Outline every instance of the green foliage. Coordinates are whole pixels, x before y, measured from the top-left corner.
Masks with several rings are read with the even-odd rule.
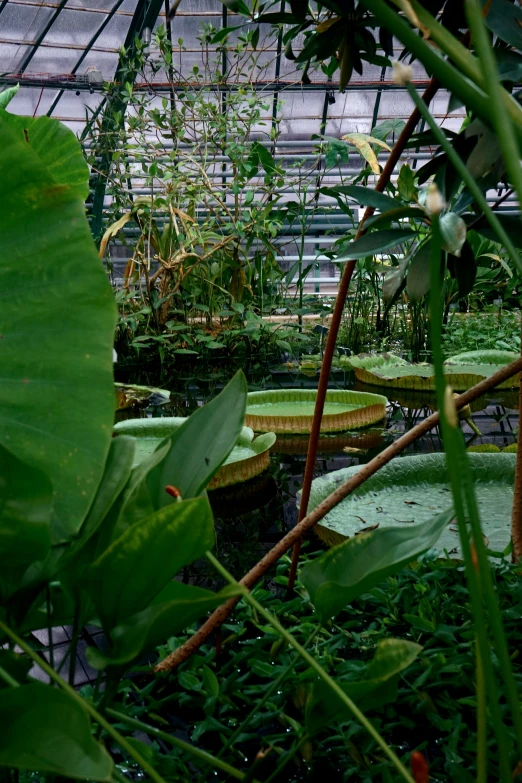
[[[74,134],[55,121],[44,118],[28,125],[35,130],[34,143],[27,143],[19,129],[21,120],[0,110],[0,134],[2,187],[0,218],[3,246],[0,279],[2,289],[13,293],[4,299],[0,316],[3,376],[0,394],[0,404],[4,412],[0,430],[0,442],[19,459],[48,475],[54,490],[52,537],[55,543],[66,541],[78,532],[96,491],[110,444],[114,402],[111,344],[115,321],[115,310],[111,289],[93,247],[80,193],[87,189],[86,175],[80,186],[77,171],[87,172]],[[62,180],[70,166],[73,179],[71,187]],[[46,146],[43,139],[56,140],[56,146]],[[66,329],[56,327],[66,322]]]

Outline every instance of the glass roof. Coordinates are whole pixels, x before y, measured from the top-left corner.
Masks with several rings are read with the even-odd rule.
[[[10,106],[15,113],[34,115],[49,114],[67,123],[75,132],[80,133],[86,121],[87,111],[95,110],[101,101],[102,85],[88,80],[89,72],[98,71],[105,82],[113,80],[118,65],[119,51],[131,30],[141,33],[138,16],[155,4],[152,0],[83,0],[0,0],[0,88],[19,82],[22,87]],[[329,84],[321,71],[310,71],[311,85],[303,86],[294,63],[278,53],[278,36],[261,26],[256,86],[265,92],[272,107],[274,83],[280,92],[276,106],[281,122],[281,141],[308,141],[312,135],[320,133],[322,121],[325,134],[338,137],[349,132],[369,132],[376,122],[391,118],[408,119],[412,105],[405,92],[392,84],[389,70],[365,63],[364,76],[354,78],[344,94],[339,93],[334,82]],[[245,19],[225,10],[219,0],[181,0],[171,28],[175,62],[181,74],[189,81],[193,66],[202,64],[202,49],[198,38],[203,24],[221,28],[224,18],[228,26],[245,23]],[[459,129],[464,112],[458,111],[447,117],[448,95],[441,90],[432,105],[432,111],[448,128]],[[161,93],[168,89],[165,74],[157,73],[147,86]],[[415,77],[420,90],[427,82],[426,73],[415,63]],[[166,4],[155,0],[160,7],[154,25],[166,24]],[[183,39],[183,51],[178,44],[178,39]],[[293,50],[299,51],[299,40]]]

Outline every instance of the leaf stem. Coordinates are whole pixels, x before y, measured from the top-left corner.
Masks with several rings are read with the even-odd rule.
[[[131,717],[112,708],[108,708],[106,713],[119,722],[127,724],[168,743],[190,754],[195,758],[197,758],[239,780],[243,780],[247,775],[220,759],[170,734],[137,719]]]
[[[246,587],[237,582],[234,578],[213,555],[210,551],[206,551],[206,557],[222,577],[226,579],[229,583],[240,587],[244,599],[270,624],[275,628],[283,639],[298,652],[301,657],[306,661],[344,704],[359,722],[364,727],[387,756],[405,780],[409,783],[416,783],[411,775],[388,744],[362,712],[337,683],[305,648],[298,643],[294,636],[285,629],[276,618],[257,601]]]

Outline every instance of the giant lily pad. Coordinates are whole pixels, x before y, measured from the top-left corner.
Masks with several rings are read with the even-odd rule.
[[[311,429],[317,392],[315,390],[291,389],[254,392],[248,394],[245,424],[258,432],[274,432],[279,434],[292,433],[309,433]],[[340,390],[331,390],[327,392],[320,432],[338,432],[368,426],[385,418],[387,401],[385,396],[368,393]]]
[[[254,430],[244,426],[235,446],[217,473],[208,485],[207,489],[216,489],[245,481],[263,472],[269,465],[269,451],[276,439],[275,433],[267,433],[254,439]],[[185,417],[165,417],[160,418],[132,419],[117,423],[114,428],[114,432],[118,435],[129,435],[137,438],[134,466],[138,464],[153,452],[159,444],[185,422]]]
[[[330,545],[335,545],[350,537],[379,527],[406,526],[426,521],[451,507],[452,499],[444,453],[435,453],[397,458],[385,466],[326,515],[317,526],[316,530],[321,539]],[[502,552],[509,543],[511,512],[516,454],[468,454],[473,474],[483,529],[489,549]],[[359,470],[360,465],[336,471],[313,481],[309,505],[309,512]],[[459,556],[459,538],[456,523],[450,525],[442,534],[437,547]]]
[[[352,367],[358,380],[367,384],[390,388],[400,388],[430,391],[435,389],[434,369],[430,364],[413,364],[391,353],[363,354],[346,358],[346,362]],[[518,354],[505,351],[477,351],[458,355],[445,361],[445,373],[448,381],[455,390],[463,391],[491,376],[502,366],[518,358]],[[520,380],[520,373],[505,381],[497,387],[501,389],[518,387]]]

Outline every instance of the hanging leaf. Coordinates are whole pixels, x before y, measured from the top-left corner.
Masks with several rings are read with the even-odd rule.
[[[369,164],[373,173],[378,174],[380,173],[380,167],[378,163],[377,157],[374,151],[370,145],[374,144],[391,152],[391,148],[383,141],[366,134],[358,133],[350,133],[342,137],[343,140],[356,147],[360,153]]]
[[[384,278],[382,291],[383,297],[383,301],[388,305],[392,303],[396,297],[403,289],[409,262],[409,256],[400,261],[398,267],[389,272]]]
[[[411,260],[407,276],[406,290],[412,301],[417,301],[429,292],[430,286],[430,264],[431,240],[428,240],[417,249]]]
[[[339,67],[340,71],[339,84],[339,90],[343,93],[350,80],[352,75],[354,64],[354,46],[353,35],[349,32],[347,32],[341,44],[339,51]]]
[[[133,218],[133,214],[129,212],[125,214],[111,225],[108,227],[103,236],[100,243],[99,255],[102,260],[105,256],[105,255],[109,241],[117,235],[122,228]]]
[[[462,248],[466,240],[467,228],[463,218],[452,212],[447,212],[440,219],[440,228],[442,239],[442,245],[443,249],[459,258],[460,257]]]
[[[397,188],[399,195],[403,201],[409,203],[418,199],[418,189],[415,184],[416,174],[407,163],[401,166],[397,182]]]
[[[448,269],[452,277],[457,280],[459,298],[465,297],[472,291],[475,281],[477,273],[477,265],[475,260],[474,253],[468,241],[463,246],[459,257],[449,254],[447,259]]]
[[[417,237],[418,233],[408,229],[386,229],[378,232],[370,233],[363,236],[351,243],[343,246],[341,255],[333,259],[333,263],[341,263],[350,260],[362,258],[384,252],[401,244]]]
[[[112,760],[105,749],[92,735],[89,719],[84,709],[61,690],[39,683],[0,690],[0,766],[40,773],[48,773],[68,778],[98,781],[111,781],[114,767]]]

